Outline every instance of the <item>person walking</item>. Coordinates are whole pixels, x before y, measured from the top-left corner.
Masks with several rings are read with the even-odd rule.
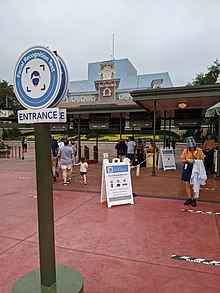
[[[135,155],[136,143],[134,141],[134,137],[130,136],[128,139],[127,146],[127,156],[130,160],[132,165],[134,164],[135,159]]]
[[[127,146],[124,140],[120,140],[116,145],[115,148],[117,151],[117,157],[121,160],[119,161],[123,161],[124,157],[126,157],[127,153]]]
[[[21,145],[22,143],[22,150],[23,152],[27,152],[27,140],[25,136],[22,138]]]
[[[204,162],[207,176],[210,172],[211,173],[213,165],[214,156],[215,142],[211,134],[207,134],[206,138],[203,144],[203,151],[206,157],[205,156]]]
[[[85,183],[83,184],[87,185],[87,177],[88,163],[86,161],[85,157],[81,157],[81,159],[79,163],[74,165],[79,165],[80,167],[81,183]]]
[[[140,139],[142,138],[138,138],[136,146],[137,153],[137,157],[138,163],[141,163],[143,161],[144,153],[144,145],[142,140]]]
[[[71,177],[72,164],[74,160],[74,157],[72,148],[69,145],[68,147],[69,142],[68,140],[64,140],[64,145],[59,151],[60,163],[62,171],[63,177],[63,185],[68,185],[66,184],[70,183]]]
[[[52,171],[53,181],[55,182],[57,181],[57,177],[59,177],[59,173],[58,160],[58,156],[59,146],[57,141],[52,135],[51,138],[51,149],[53,158]]]
[[[184,205],[190,205],[190,203],[193,207],[197,207],[196,200],[196,196],[190,184],[191,175],[192,175],[193,166],[195,162],[195,160],[204,160],[205,156],[201,148],[197,147],[196,148],[196,143],[193,137],[188,137],[186,138],[187,144],[187,148],[184,149],[181,156],[183,167],[181,178],[181,180],[185,182],[185,188],[187,196],[187,200],[184,203]]]

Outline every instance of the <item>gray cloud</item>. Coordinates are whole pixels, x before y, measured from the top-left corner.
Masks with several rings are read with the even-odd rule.
[[[175,86],[184,85],[195,78],[197,73],[206,72],[207,68],[220,55],[220,41],[218,37],[220,2],[219,0],[165,0],[154,1],[150,0],[113,0],[109,1],[99,0],[41,0],[37,1],[29,0],[0,0],[0,27],[1,43],[0,66],[0,78],[7,80],[12,83],[13,73],[16,62],[21,53],[30,47],[36,45],[45,45],[59,52],[67,64],[71,80],[87,79],[87,63],[111,59],[112,49],[112,34],[115,34],[115,59],[128,58],[138,70],[138,74],[161,72],[168,71]]]

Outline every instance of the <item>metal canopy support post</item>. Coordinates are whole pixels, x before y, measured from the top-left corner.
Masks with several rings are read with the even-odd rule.
[[[220,180],[220,116],[218,116],[218,142],[217,157],[217,170],[216,177],[214,177],[218,180]]]
[[[40,264],[41,284],[47,287],[51,287],[56,281],[55,255],[54,232],[54,224],[53,201],[52,183],[51,170],[51,157],[50,134],[50,124],[39,123],[34,125],[35,133],[36,164],[37,186],[38,219],[39,233]]]
[[[171,128],[171,117],[169,117],[169,139],[168,140],[169,144],[169,148],[170,148],[170,144],[171,140],[170,141]]]
[[[80,162],[81,158],[81,116],[79,113],[78,124],[78,162]]]
[[[120,140],[122,140],[122,113],[120,113]]]
[[[152,172],[152,176],[156,176],[155,168],[156,158],[156,146],[155,141],[156,125],[156,101],[154,101],[154,117],[153,132],[153,163]]]
[[[164,133],[163,144],[163,148],[165,148],[166,144],[166,111],[164,111]]]

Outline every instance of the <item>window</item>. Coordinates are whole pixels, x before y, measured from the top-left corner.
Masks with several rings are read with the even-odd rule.
[[[111,96],[111,90],[109,88],[105,88],[103,92],[103,96]]]

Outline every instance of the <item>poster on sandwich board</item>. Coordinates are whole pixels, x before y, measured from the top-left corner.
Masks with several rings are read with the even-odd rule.
[[[176,165],[174,156],[174,152],[172,146],[170,149],[161,147],[159,152],[158,169],[163,168],[165,170],[176,170]]]
[[[107,206],[109,207],[117,205],[128,204],[134,204],[132,187],[131,180],[130,171],[130,167],[128,162],[120,162],[119,158],[114,158],[110,163],[108,159],[103,159],[102,181],[101,196],[101,202],[107,201]]]

